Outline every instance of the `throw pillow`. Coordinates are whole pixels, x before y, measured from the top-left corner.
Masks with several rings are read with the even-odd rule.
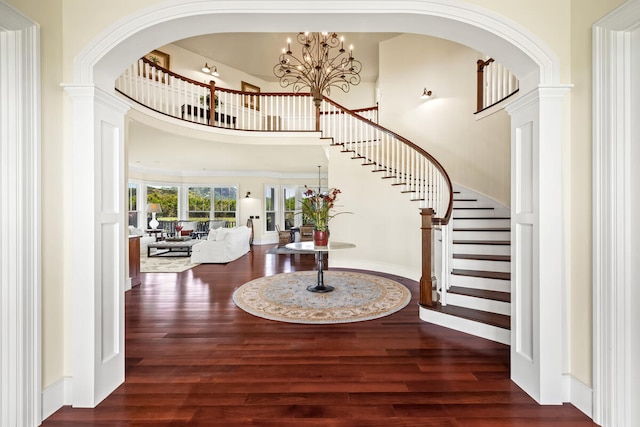
[[[217,229],[211,229],[208,234],[207,240],[215,241],[218,233],[218,230],[220,230],[220,228],[215,228]]]

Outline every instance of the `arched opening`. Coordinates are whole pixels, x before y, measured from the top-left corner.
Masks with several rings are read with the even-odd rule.
[[[558,67],[554,56],[540,43],[494,14],[461,5],[454,7],[424,1],[411,12],[397,12],[392,1],[365,6],[357,12],[357,25],[349,5],[319,4],[313,13],[265,0],[258,9],[236,2],[220,2],[213,5],[180,5],[179,11],[167,5],[135,14],[86,48],[76,59],[74,86],[67,88],[73,103],[73,169],[74,193],[90,197],[95,203],[73,202],[74,222],[95,230],[95,234],[73,243],[78,249],[73,259],[74,313],[77,324],[74,331],[74,406],[94,406],[121,381],[123,349],[122,328],[122,298],[114,289],[124,278],[118,262],[123,258],[123,219],[120,192],[125,189],[122,155],[125,106],[112,96],[114,81],[124,67],[155,47],[183,38],[213,32],[264,31],[298,31],[301,25],[310,30],[322,30],[329,20],[336,31],[371,31],[410,32],[449,39],[490,54],[519,76],[523,96],[508,109],[512,117],[512,235],[515,258],[514,304],[512,310],[512,378],[540,403],[562,403],[562,329],[562,300],[556,295],[563,286],[563,254],[556,236],[562,235],[562,222],[555,220],[562,205],[561,175],[561,101],[567,89],[558,85]]]

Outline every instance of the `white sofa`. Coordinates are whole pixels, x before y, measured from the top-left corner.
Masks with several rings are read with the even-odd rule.
[[[250,248],[250,239],[251,229],[245,225],[233,228],[219,228],[211,230],[206,240],[204,239],[192,247],[191,263],[226,263],[232,261],[249,252]]]
[[[140,243],[140,251],[146,255],[147,249],[147,245],[156,241],[155,236],[146,234],[143,230],[130,225],[129,228],[129,236],[141,236]]]

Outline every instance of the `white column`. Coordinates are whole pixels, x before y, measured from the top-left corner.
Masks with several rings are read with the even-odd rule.
[[[125,268],[126,183],[124,179],[124,115],[128,108],[124,102],[90,85],[66,85],[65,89],[72,101],[72,163],[73,167],[72,186],[73,197],[72,208],[72,221],[74,228],[83,232],[72,234],[73,352],[73,392],[72,405],[78,407],[94,407],[124,381],[124,291],[126,283]]]
[[[36,24],[0,1],[0,237],[0,338],[0,425],[8,427],[39,426],[41,419],[41,326],[40,303],[41,293],[40,218],[41,214],[40,155],[40,59],[39,29]]]
[[[563,400],[562,385],[563,337],[564,324],[558,324],[559,319],[564,319],[564,255],[562,175],[562,101],[569,88],[559,87],[541,87],[532,91],[510,104],[507,109],[511,117],[512,139],[512,215],[512,253],[511,272],[512,290],[511,345],[511,375],[513,380],[537,401],[543,404],[560,404]]]

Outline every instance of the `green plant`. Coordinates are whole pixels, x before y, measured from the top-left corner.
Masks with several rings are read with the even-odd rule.
[[[209,105],[210,99],[210,95],[206,95],[206,97],[204,96],[200,96],[200,103],[203,105]],[[217,107],[219,103],[218,95],[215,95],[214,100],[214,107]]]
[[[331,219],[336,216],[343,213],[351,213],[349,212],[343,212],[331,213],[331,209],[334,208],[336,199],[341,192],[338,188],[331,188],[325,193],[319,193],[307,187],[304,187],[308,189],[304,193],[301,202],[303,217],[309,218],[314,224],[316,230],[325,231],[328,229],[328,224]]]

